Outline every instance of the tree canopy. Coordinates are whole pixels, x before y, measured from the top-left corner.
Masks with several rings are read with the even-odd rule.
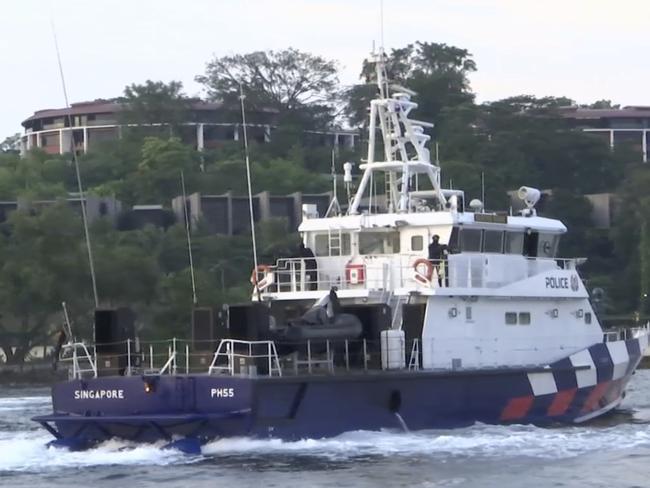
[[[246,54],[217,57],[207,63],[205,74],[197,76],[196,80],[204,85],[209,98],[231,106],[238,106],[241,86],[246,97],[246,105],[255,110],[276,110],[283,122],[307,124],[313,128],[327,123],[333,116],[334,104],[338,99],[338,71],[336,62],[292,48],[279,51],[258,51]]]

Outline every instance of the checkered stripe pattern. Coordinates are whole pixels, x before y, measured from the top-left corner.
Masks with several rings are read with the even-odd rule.
[[[648,346],[648,335],[644,334],[631,340],[599,343],[546,366],[543,370],[527,373],[530,390],[528,395],[511,398],[501,412],[500,421],[523,421],[530,417],[563,420],[585,420],[598,414],[599,411],[611,405],[619,399],[630,376],[640,361],[643,353]]]

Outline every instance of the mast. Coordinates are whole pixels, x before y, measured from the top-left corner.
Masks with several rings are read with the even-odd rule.
[[[74,138],[74,128],[70,111],[70,106],[65,79],[54,21],[52,17],[50,17],[51,26],[52,30],[57,59],[63,94],[67,111],[67,119],[70,130],[70,148],[74,166],[82,216],[82,220],[90,274],[95,308],[99,308],[99,299],[92,247],[87,215],[86,202],[82,181],[79,163],[76,150]]]
[[[410,212],[412,207],[411,196],[411,179],[414,175],[423,174],[427,176],[432,186],[432,196],[436,198],[438,207],[444,208],[446,201],[440,187],[440,169],[438,165],[431,162],[429,150],[426,146],[431,137],[424,133],[424,128],[433,127],[431,123],[410,119],[409,114],[418,105],[410,100],[416,93],[403,87],[388,85],[385,53],[381,49],[378,54],[373,52],[372,56],[375,61],[376,80],[378,91],[378,97],[370,102],[369,139],[367,161],[359,167],[364,171],[359,187],[349,209],[349,215],[358,214],[361,201],[368,188],[374,172],[383,172],[388,180],[387,192],[388,211],[403,213]],[[381,131],[383,150],[383,158],[377,162],[375,158],[377,147],[377,129]],[[391,95],[391,88],[397,90]]]

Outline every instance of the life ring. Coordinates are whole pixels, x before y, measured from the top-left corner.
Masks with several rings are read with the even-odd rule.
[[[434,267],[430,260],[423,258],[419,258],[414,262],[413,267],[415,274],[415,280],[423,284],[430,284],[433,273]],[[422,264],[426,267],[424,274],[419,269]]]
[[[258,290],[262,290],[269,286],[273,281],[269,274],[267,275],[272,268],[270,265],[261,264],[254,268],[250,277],[250,281]],[[259,273],[265,275],[261,280],[258,280]]]

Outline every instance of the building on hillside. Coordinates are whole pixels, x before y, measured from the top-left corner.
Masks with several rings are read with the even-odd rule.
[[[98,100],[90,102],[74,103],[68,108],[39,110],[22,122],[24,130],[21,140],[21,153],[35,148],[39,148],[50,154],[62,154],[71,152],[72,148],[79,153],[85,153],[94,148],[96,144],[121,138],[125,125],[121,124],[120,115],[124,106],[113,100]],[[236,141],[242,138],[241,116],[239,111],[228,110],[222,104],[195,100],[191,105],[188,116],[190,120],[181,124],[179,136],[183,141],[199,150],[216,148],[225,141]],[[305,131],[305,142],[314,145],[324,145],[354,148],[360,137],[358,131],[339,129],[329,131]],[[268,110],[249,113],[251,123],[247,123],[249,139],[261,142],[270,142],[275,126],[275,112]],[[145,126],[158,130],[166,124],[152,123]]]
[[[620,109],[609,108],[605,109],[597,109],[574,107],[561,108],[560,113],[571,122],[571,125],[584,131],[601,136],[608,143],[611,148],[621,145],[627,145],[638,151],[643,162],[648,162],[649,156],[648,152],[649,144],[650,120],[650,106],[628,106]]]
[[[141,229],[148,225],[158,228],[166,229],[175,223],[176,219],[174,213],[170,210],[163,207],[163,205],[155,204],[151,205],[135,205],[121,212],[117,221],[117,229],[121,231],[128,231],[137,229]]]
[[[249,232],[250,212],[248,196],[236,196],[228,192],[221,195],[203,195],[199,193],[188,195],[183,208],[184,200],[182,196],[176,197],[171,204],[177,221],[183,222],[185,211],[194,230],[201,224],[210,234],[239,235]],[[331,192],[319,194],[303,194],[299,192],[284,196],[271,195],[266,191],[253,196],[253,213],[255,223],[260,222],[280,219],[285,221],[289,232],[295,232],[302,219],[302,204],[316,205],[319,215],[325,215],[332,197]]]
[[[116,224],[118,216],[122,213],[122,203],[113,197],[98,197],[91,195],[85,196],[86,206],[86,212],[89,223],[101,218],[107,218]],[[31,200],[26,200],[20,199],[16,201],[6,201],[0,202],[0,223],[5,222],[13,211],[19,210],[24,211],[35,211],[56,204],[63,199]],[[71,208],[81,215],[81,198],[77,195],[73,194],[64,199]]]

